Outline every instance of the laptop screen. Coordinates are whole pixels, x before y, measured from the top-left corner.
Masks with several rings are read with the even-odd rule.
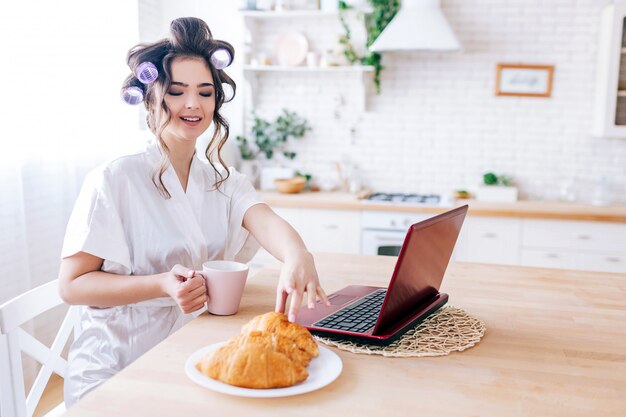
[[[417,309],[426,301],[436,295],[439,289],[467,211],[468,206],[463,206],[443,214],[433,217],[411,226],[404,241],[382,308],[376,329],[385,328],[387,324],[395,323],[399,318],[406,316],[407,312]]]

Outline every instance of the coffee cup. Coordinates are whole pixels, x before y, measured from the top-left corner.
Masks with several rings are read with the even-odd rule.
[[[207,308],[210,313],[216,315],[232,315],[237,313],[243,293],[248,273],[248,265],[239,262],[222,260],[204,262],[203,269],[200,273],[204,278],[206,282],[209,300],[207,302]]]

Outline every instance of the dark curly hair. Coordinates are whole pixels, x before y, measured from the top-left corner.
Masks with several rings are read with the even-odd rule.
[[[221,165],[226,166],[221,156],[221,151],[229,135],[229,124],[219,113],[222,103],[233,100],[237,85],[224,71],[216,69],[211,62],[211,54],[218,49],[226,49],[234,60],[234,49],[230,43],[214,39],[208,26],[203,20],[192,17],[174,19],[170,26],[170,37],[151,43],[141,43],[130,49],[127,56],[127,63],[132,72],[122,84],[122,95],[126,88],[133,86],[140,88],[144,94],[144,104],[148,113],[147,125],[156,137],[164,152],[162,160],[152,179],[159,192],[166,198],[172,197],[161,179],[168,166],[168,149],[161,136],[164,129],[171,122],[171,115],[164,98],[171,85],[171,64],[174,59],[180,57],[199,58],[204,60],[215,81],[215,108],[213,116],[214,132],[205,150],[205,155],[219,178],[215,185],[216,189],[231,175],[227,169],[224,176],[214,165],[211,157],[215,152]],[[139,81],[135,75],[137,67],[145,61],[153,63],[159,71],[158,77],[153,83],[146,85]],[[232,97],[225,97],[223,83],[229,84],[233,91]]]

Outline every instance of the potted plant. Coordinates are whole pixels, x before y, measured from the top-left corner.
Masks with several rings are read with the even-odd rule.
[[[256,159],[259,155],[263,155],[267,160],[271,160],[277,152],[282,154],[286,159],[295,159],[296,153],[286,149],[286,145],[290,138],[302,138],[311,128],[306,119],[293,112],[283,109],[282,113],[272,122],[263,119],[254,114],[252,127],[250,131],[250,139],[245,136],[236,136],[241,157],[244,160],[251,160]]]
[[[278,155],[282,158],[292,160],[296,157],[296,153],[287,149],[288,142],[293,138],[298,139],[303,137],[311,128],[307,120],[296,113],[285,109],[272,121],[266,120],[253,113],[253,122],[248,136],[237,136],[236,139],[242,162],[239,169],[250,178],[254,184],[259,176],[261,176],[261,189],[274,189],[274,178],[290,178],[296,173],[293,169],[266,165],[261,168],[261,161],[269,161]]]
[[[478,187],[476,191],[476,200],[499,202],[512,202],[517,201],[518,195],[518,189],[514,185],[513,180],[510,176],[502,175],[497,175],[492,172],[487,172],[483,174],[483,184]]]

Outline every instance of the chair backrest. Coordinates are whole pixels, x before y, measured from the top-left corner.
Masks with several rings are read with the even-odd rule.
[[[20,327],[25,323],[42,314],[64,303],[58,292],[58,281],[54,280],[31,290],[8,301],[0,306],[0,370],[0,396],[1,416],[31,417],[53,372],[64,378],[67,367],[67,362],[62,356],[63,349],[78,323],[78,310],[74,307],[70,307],[52,344],[49,348]],[[42,365],[30,391],[26,397],[24,385],[23,367],[21,357],[22,351]]]

